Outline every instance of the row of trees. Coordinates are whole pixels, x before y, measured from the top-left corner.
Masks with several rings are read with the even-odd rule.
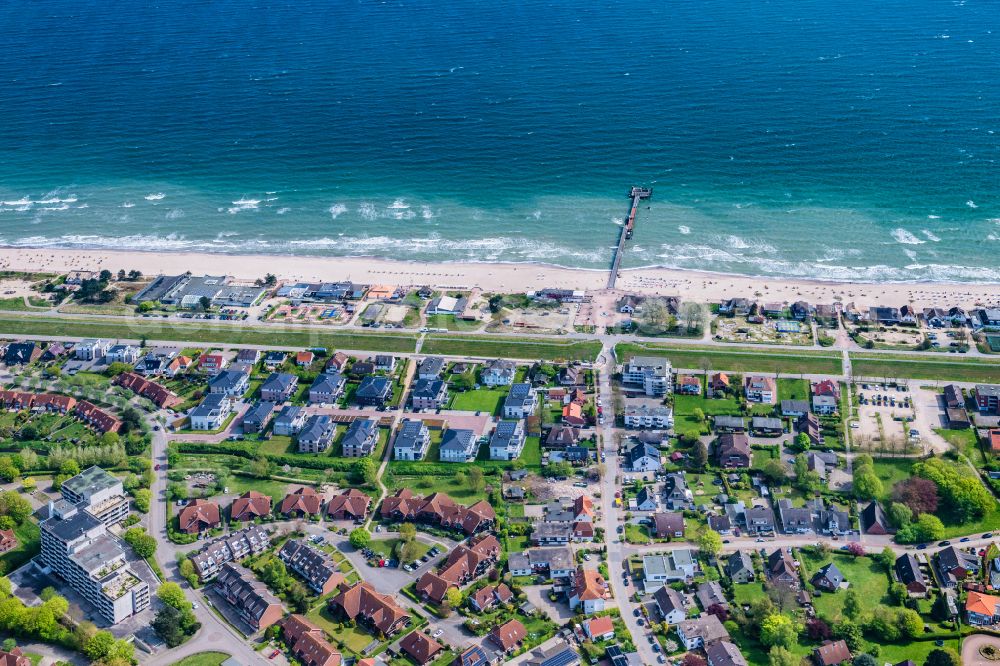
[[[177,583],[167,582],[161,585],[157,592],[158,598],[163,602],[163,606],[157,614],[151,626],[170,648],[179,646],[198,631],[202,627],[193,612],[191,603],[187,600],[181,588]]]

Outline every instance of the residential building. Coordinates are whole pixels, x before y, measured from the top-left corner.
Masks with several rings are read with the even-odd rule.
[[[683,620],[687,615],[686,603],[684,597],[677,591],[666,585],[661,585],[653,594],[653,599],[664,622],[671,624],[676,624]]]
[[[828,415],[835,414],[839,408],[839,403],[837,398],[826,395],[814,395],[812,398],[812,408],[814,413],[821,415]]]
[[[319,596],[329,594],[342,586],[347,578],[339,570],[338,566],[329,559],[325,553],[314,548],[301,539],[289,539],[278,552],[278,556],[285,564],[288,569],[303,579],[308,587]]]
[[[467,544],[460,544],[450,552],[443,565],[436,572],[430,571],[422,575],[416,582],[415,591],[424,598],[438,604],[443,602],[449,589],[463,586],[484,575],[493,568],[502,551],[499,541],[492,534],[481,534],[474,537]]]
[[[279,367],[285,362],[287,355],[285,352],[277,351],[268,351],[264,356],[264,367],[270,370],[273,370]]]
[[[296,366],[304,368],[309,366],[314,362],[315,358],[314,352],[308,350],[296,352],[295,359]]]
[[[500,359],[496,359],[486,363],[480,374],[480,380],[482,384],[489,387],[506,386],[513,384],[516,371],[516,365],[511,361]]]
[[[636,494],[635,498],[629,502],[630,508],[634,507],[635,511],[650,512],[655,511],[660,507],[653,487],[646,485],[641,488]]]
[[[394,460],[418,461],[424,459],[430,444],[430,430],[421,420],[406,419],[397,433],[393,445],[393,456]]]
[[[740,417],[725,415],[718,415],[713,417],[713,426],[716,433],[744,433],[746,430],[745,420]]]
[[[486,612],[499,605],[511,603],[514,599],[513,591],[504,583],[500,583],[495,585],[488,585],[483,587],[469,595],[470,605],[476,610],[480,612]]]
[[[88,338],[81,341],[73,348],[75,359],[85,361],[95,361],[104,358],[111,346],[111,342],[107,340]]]
[[[191,557],[195,570],[202,582],[210,581],[216,577],[224,563],[234,561],[239,561],[248,556],[258,554],[270,547],[270,535],[262,526],[251,526],[229,534],[206,544],[198,553]]]
[[[573,574],[577,566],[574,552],[569,546],[558,546],[554,547],[541,547],[528,549],[525,554],[516,554],[520,557],[512,563],[508,560],[508,567],[514,575],[521,575],[544,574],[553,579],[566,578]]]
[[[697,396],[701,395],[702,387],[701,379],[697,376],[693,375],[678,375],[675,384],[675,392],[680,394],[693,395]]]
[[[468,298],[464,296],[455,297],[446,295],[442,295],[434,298],[429,302],[425,310],[428,315],[445,315],[460,316],[464,311],[468,303]]]
[[[45,573],[56,574],[96,609],[100,617],[111,624],[117,624],[149,607],[150,603],[149,585],[130,569],[122,542],[108,532],[106,524],[89,511],[85,501],[75,505],[66,499],[50,502],[47,517],[40,523],[41,551],[33,563]]]
[[[350,360],[349,356],[342,352],[336,352],[330,357],[325,366],[324,372],[329,373],[338,373],[343,374],[346,370]]]
[[[737,646],[728,640],[720,640],[711,643],[705,647],[708,666],[747,666],[747,662]]]
[[[413,618],[389,595],[381,594],[368,582],[361,581],[342,591],[328,602],[330,611],[366,627],[374,633],[389,637],[410,626]]]
[[[1000,597],[990,595],[974,591],[969,591],[966,601],[966,619],[968,624],[974,626],[986,626],[993,625],[1000,622]]]
[[[440,378],[445,366],[445,360],[441,357],[425,357],[419,364],[417,371],[417,379],[426,380],[432,380]]]
[[[784,426],[781,418],[771,417],[753,416],[751,419],[751,432],[757,436],[774,437],[781,436],[784,431]]]
[[[221,429],[225,422],[233,412],[233,404],[230,396],[220,393],[212,393],[205,396],[201,403],[192,410],[189,415],[190,429],[195,430],[202,430],[208,431]]]
[[[293,405],[286,405],[281,410],[278,415],[274,420],[273,431],[274,435],[287,436],[292,436],[298,433],[302,428],[306,419],[306,413],[301,407]]]
[[[651,405],[630,403],[625,405],[624,416],[624,426],[631,428],[654,428],[669,429],[673,427],[674,421],[672,409],[668,406],[662,405]]]
[[[417,522],[438,525],[446,529],[461,529],[465,534],[470,535],[493,528],[496,520],[496,513],[488,502],[481,500],[467,507],[460,505],[444,493],[434,493],[425,497],[418,497],[410,490],[405,488],[384,499],[379,512],[383,519],[399,522]]]
[[[897,558],[894,564],[894,571],[899,582],[905,586],[910,596],[921,598],[927,595],[929,591],[929,583],[922,570],[919,562],[912,553],[905,553]]]
[[[835,563],[829,563],[818,570],[812,577],[811,582],[814,586],[820,589],[831,592],[838,590],[846,581],[844,576]]]
[[[718,606],[725,609],[729,609],[729,604],[723,592],[721,585],[718,581],[704,581],[697,584],[695,593],[695,597],[703,610],[707,611],[713,607]]]
[[[341,441],[342,447],[342,456],[357,458],[373,455],[379,440],[379,430],[377,421],[365,418],[363,419],[355,419],[348,427]]]
[[[0,532],[0,553],[5,553],[15,548],[19,545],[19,541],[13,529],[2,529]]]
[[[243,371],[235,370],[222,370],[212,376],[208,383],[208,386],[210,394],[220,394],[232,397],[240,397],[245,393],[249,385],[249,374]],[[268,398],[262,394],[262,397]]]
[[[499,647],[504,654],[509,654],[517,650],[527,636],[527,631],[523,624],[517,619],[512,619],[496,627],[491,631],[488,637],[492,643]]]
[[[99,433],[118,432],[122,426],[121,421],[110,413],[85,400],[81,400],[75,404],[74,411],[74,415],[81,421],[94,430]]]
[[[580,438],[580,429],[563,425],[554,425],[549,431],[544,442],[544,447],[548,449],[565,449],[570,446],[576,445]]]
[[[580,566],[577,570],[571,582],[571,587],[568,593],[570,608],[586,614],[590,614],[604,611],[606,599],[610,596],[610,587],[603,577],[598,571],[591,569],[586,569]]]
[[[777,501],[778,514],[783,530],[786,534],[803,534],[813,532],[813,513],[811,509],[806,507],[794,507],[789,499],[785,498]]]
[[[230,508],[230,519],[233,521],[251,521],[255,519],[267,517],[271,512],[271,498],[268,496],[251,489],[239,497],[233,502]]]
[[[504,400],[503,413],[504,417],[509,418],[522,419],[534,414],[538,404],[537,391],[528,383],[517,383],[511,385],[510,391]]]
[[[491,437],[489,445],[490,451],[490,459],[508,461],[515,460],[520,457],[526,442],[526,437],[522,420],[502,420],[497,425]]]
[[[467,429],[449,429],[444,432],[439,449],[439,457],[441,462],[456,462],[467,463],[475,460],[479,447],[479,441],[474,432]]]
[[[179,396],[157,383],[146,379],[138,374],[130,372],[125,372],[116,376],[113,382],[149,400],[162,409],[170,409],[183,402]]]
[[[656,537],[662,539],[666,539],[683,538],[685,526],[683,514],[676,512],[658,512],[653,517],[653,524]]]
[[[61,489],[62,498],[71,504],[86,511],[105,525],[110,526],[123,522],[129,516],[129,502],[120,480],[99,467],[93,466],[63,482]]]
[[[677,548],[663,555],[648,555],[643,557],[643,565],[644,585],[647,592],[653,591],[664,584],[676,581],[683,581],[694,577],[699,568],[693,550],[686,548]]]
[[[198,534],[204,531],[221,527],[221,511],[217,503],[204,499],[193,499],[178,513],[178,522],[179,530],[186,534]]]
[[[346,379],[339,372],[328,372],[318,375],[309,389],[308,398],[310,403],[332,404],[336,403],[343,394],[346,383]]]
[[[791,556],[784,548],[778,548],[768,556],[766,564],[766,570],[767,578],[774,584],[778,584],[790,586],[798,586],[799,582],[798,568]]]
[[[355,400],[361,405],[381,407],[385,405],[390,399],[392,395],[392,382],[388,377],[369,375],[364,377],[355,393]]]
[[[725,571],[728,577],[735,583],[747,583],[756,580],[756,575],[752,560],[748,554],[742,551],[736,551],[726,560]]]
[[[775,404],[777,399],[777,390],[774,378],[756,375],[750,375],[745,380],[745,394],[747,401],[762,404]]]
[[[320,496],[315,489],[310,486],[302,486],[286,495],[280,506],[279,512],[283,515],[291,518],[300,517],[306,517],[312,515],[319,515],[321,512],[321,505],[322,501]]]
[[[200,356],[198,364],[199,369],[207,374],[212,375],[219,373],[228,365],[228,361],[225,356],[219,353],[205,353]]]
[[[866,534],[877,535],[883,535],[888,534],[891,530],[888,520],[881,506],[877,500],[872,500],[862,511],[860,515],[860,522]]]
[[[719,466],[726,469],[750,468],[752,461],[752,452],[748,437],[742,433],[724,433],[719,436],[716,442],[716,455]]]
[[[336,495],[327,503],[327,514],[330,519],[337,520],[352,520],[356,521],[364,519],[370,510],[372,499],[366,494],[355,488],[351,488]]]
[[[275,403],[281,403],[290,399],[297,389],[298,383],[298,376],[288,373],[271,373],[265,380],[260,388],[260,399]]]
[[[0,650],[0,666],[32,666],[32,660],[24,654],[20,648],[15,646],[10,651]]]
[[[445,648],[441,643],[427,635],[424,631],[418,630],[405,635],[400,644],[400,648],[402,652],[410,657],[418,666],[422,666],[434,660]]]
[[[583,405],[578,402],[570,402],[563,407],[562,414],[562,423],[572,427],[582,427],[587,425],[588,421],[584,414]]]
[[[308,620],[303,615],[293,614],[282,620],[282,631],[285,642],[297,662],[307,666],[339,666],[342,662],[342,655],[327,641],[325,632],[319,627]]]
[[[133,365],[138,361],[141,350],[138,346],[126,344],[115,344],[108,348],[105,356],[107,364],[116,363],[123,363]]]
[[[980,413],[986,415],[1000,415],[1000,385],[977,384],[973,390],[975,396],[977,407]]]
[[[259,433],[265,430],[273,415],[275,407],[274,403],[265,401],[254,404],[245,414],[242,422],[243,432],[247,434]]]
[[[659,450],[654,446],[641,442],[633,442],[626,449],[624,459],[625,465],[627,469],[633,472],[659,472],[662,468],[662,464]]]
[[[787,400],[781,400],[780,406],[782,417],[790,417],[797,418],[805,416],[810,411],[808,402],[804,400]]]
[[[945,587],[954,587],[969,576],[978,576],[981,569],[981,561],[975,553],[960,549],[953,545],[938,551],[935,557],[940,582]]]
[[[827,641],[823,644],[813,649],[813,658],[817,666],[838,666],[846,662],[851,662],[852,658],[851,652],[844,640],[839,640],[835,641]]]
[[[688,650],[698,649],[717,641],[730,639],[730,635],[716,615],[706,614],[696,618],[683,620],[677,624],[676,629],[679,638],[683,646]]]
[[[280,600],[271,592],[264,583],[258,581],[250,570],[235,562],[228,562],[223,564],[215,580],[215,589],[219,594],[233,609],[239,618],[247,624],[255,632],[266,629],[280,620],[285,613]]]
[[[4,364],[8,366],[24,365],[32,363],[38,360],[42,355],[42,350],[35,342],[14,342],[7,345],[3,355]]]
[[[657,357],[634,356],[624,364],[622,374],[622,382],[627,385],[641,387],[646,396],[661,396],[670,392],[672,383],[671,378],[671,365],[668,359]]]
[[[437,379],[418,379],[415,383],[411,392],[411,405],[414,410],[425,409],[435,410],[445,407],[449,397],[447,385],[443,380]]]
[[[582,628],[586,636],[592,641],[598,641],[614,639],[615,633],[613,622],[611,616],[601,616],[585,620],[582,624]]]
[[[774,514],[771,508],[766,506],[755,506],[744,510],[743,514],[746,530],[750,535],[759,535],[774,534],[776,523]]]

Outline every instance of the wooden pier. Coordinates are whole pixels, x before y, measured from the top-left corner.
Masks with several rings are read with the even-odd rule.
[[[652,188],[638,187],[633,186],[630,190],[629,195],[631,202],[629,213],[621,229],[617,247],[614,253],[611,269],[607,285],[608,290],[614,289],[618,275],[626,241],[632,237],[638,208],[642,200],[649,199],[652,195]]]

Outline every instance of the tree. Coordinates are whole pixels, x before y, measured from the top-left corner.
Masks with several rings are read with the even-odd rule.
[[[799,666],[800,662],[800,658],[782,646],[773,646],[768,653],[768,662],[769,666]]]
[[[909,524],[913,518],[913,513],[909,506],[900,502],[893,502],[888,506],[887,515],[891,523],[897,527],[903,527]]]
[[[477,493],[481,491],[484,486],[484,474],[483,469],[477,466],[474,466],[469,469],[468,480],[470,489]]]
[[[377,481],[377,467],[373,459],[369,457],[363,457],[354,462],[352,469],[352,475],[366,485],[374,485]]]
[[[144,529],[140,527],[133,527],[126,530],[122,534],[122,539],[128,543],[139,557],[146,558],[152,557],[155,553],[157,545],[156,539],[152,536],[146,533]]]
[[[864,555],[865,553],[864,547],[858,542],[850,542],[847,547],[847,552],[851,555],[855,557],[859,557]]]
[[[849,588],[845,594],[843,609],[843,614],[850,619],[855,620],[861,615],[862,611],[861,603],[858,593],[854,588]]]
[[[923,621],[918,613],[914,610],[907,608],[900,608],[898,611],[897,621],[901,635],[905,638],[913,639],[922,634],[924,625]]]
[[[818,618],[812,618],[807,620],[805,625],[807,634],[810,640],[817,642],[821,642],[829,639],[832,634],[832,630],[826,622]]]
[[[928,514],[921,514],[913,525],[915,537],[917,541],[933,541],[943,538],[945,531],[942,521],[936,515]]]
[[[32,449],[28,447],[24,447],[19,451],[20,463],[20,468],[26,471],[35,470],[38,466],[39,458],[36,452]]]
[[[3,455],[5,456],[0,456],[0,479],[6,482],[12,482],[19,476],[20,471],[14,464],[11,456]]]
[[[720,534],[705,525],[699,531],[697,535],[696,542],[701,552],[710,556],[715,556],[721,551],[722,545],[722,539]]]
[[[791,617],[780,613],[772,613],[763,619],[760,626],[760,642],[766,646],[781,646],[789,649],[797,643],[798,629]]]
[[[860,627],[854,622],[850,620],[844,620],[833,627],[834,636],[845,641],[852,652],[858,651],[863,643],[863,635]]]
[[[138,306],[138,311],[141,313],[145,313],[149,312],[153,310],[157,307],[155,302],[151,301],[142,301]]]
[[[157,613],[151,625],[154,630],[164,641],[168,647],[175,647],[181,645],[184,641],[185,637],[184,632],[181,626],[181,611],[170,605],[166,605]]]
[[[809,438],[806,433],[800,433],[795,436],[794,443],[795,447],[800,451],[807,451],[810,447],[811,443]]]
[[[852,662],[852,666],[878,666],[878,665],[875,659],[871,654],[863,653],[858,655],[854,658]]]
[[[416,530],[415,526],[411,523],[406,522],[401,524],[398,529],[400,536],[404,541],[408,541],[414,539],[416,535]]]
[[[937,648],[930,651],[924,663],[924,666],[961,666],[961,659],[956,651],[950,648]]]
[[[781,481],[787,477],[787,471],[785,466],[780,460],[772,458],[764,462],[761,466],[761,473],[771,484],[776,483]]]
[[[911,513],[911,517],[926,513],[936,513],[940,500],[937,485],[931,480],[915,476],[895,484],[893,495],[896,502],[908,508]]]
[[[695,444],[692,451],[693,463],[696,468],[703,469],[707,465],[709,460],[708,447],[703,441],[698,440]]]
[[[462,595],[461,590],[456,587],[450,587],[445,594],[445,600],[451,608],[458,608],[462,602]]]
[[[110,654],[115,641],[114,637],[109,631],[103,630],[99,630],[91,636],[89,640],[81,647],[84,654],[94,660],[102,659]]]
[[[210,310],[212,306],[212,301],[210,297],[206,296],[199,297],[199,305],[202,311],[206,311]]]
[[[74,476],[80,473],[80,467],[77,461],[71,458],[62,462],[59,469],[59,473],[68,477]]]
[[[359,550],[367,548],[371,541],[371,533],[365,529],[360,527],[353,530],[352,531],[349,536],[349,541],[353,547]]]
[[[891,573],[893,569],[896,560],[896,556],[892,549],[888,546],[887,546],[875,557],[882,568]]]
[[[134,491],[134,502],[136,509],[142,513],[148,513],[150,506],[152,495],[150,489],[139,488]]]
[[[115,362],[110,364],[104,373],[112,377],[131,371],[132,367],[131,365],[123,362]]]
[[[643,305],[641,320],[641,326],[646,332],[655,333],[661,333],[669,331],[676,327],[676,318],[669,311],[663,300],[654,298],[648,298]]]
[[[853,491],[856,498],[863,500],[872,500],[881,496],[883,492],[883,484],[871,466],[862,466],[860,469],[855,466],[853,484]]]
[[[164,603],[177,609],[182,610],[189,607],[190,605],[185,596],[183,591],[177,583],[171,582],[166,582],[161,585],[157,591],[157,595]]]
[[[31,493],[35,491],[37,483],[34,477],[24,477],[22,481],[22,490],[27,493]]]
[[[258,478],[266,478],[270,476],[272,471],[272,463],[268,458],[262,455],[260,455],[250,462],[248,470],[250,474]]]

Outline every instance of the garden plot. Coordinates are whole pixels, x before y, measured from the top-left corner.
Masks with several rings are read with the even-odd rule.
[[[720,318],[714,321],[715,329],[715,338],[720,341],[746,343],[764,343],[788,345],[813,345],[811,326],[807,324],[792,320],[766,320],[760,324],[750,323],[743,319]]]

